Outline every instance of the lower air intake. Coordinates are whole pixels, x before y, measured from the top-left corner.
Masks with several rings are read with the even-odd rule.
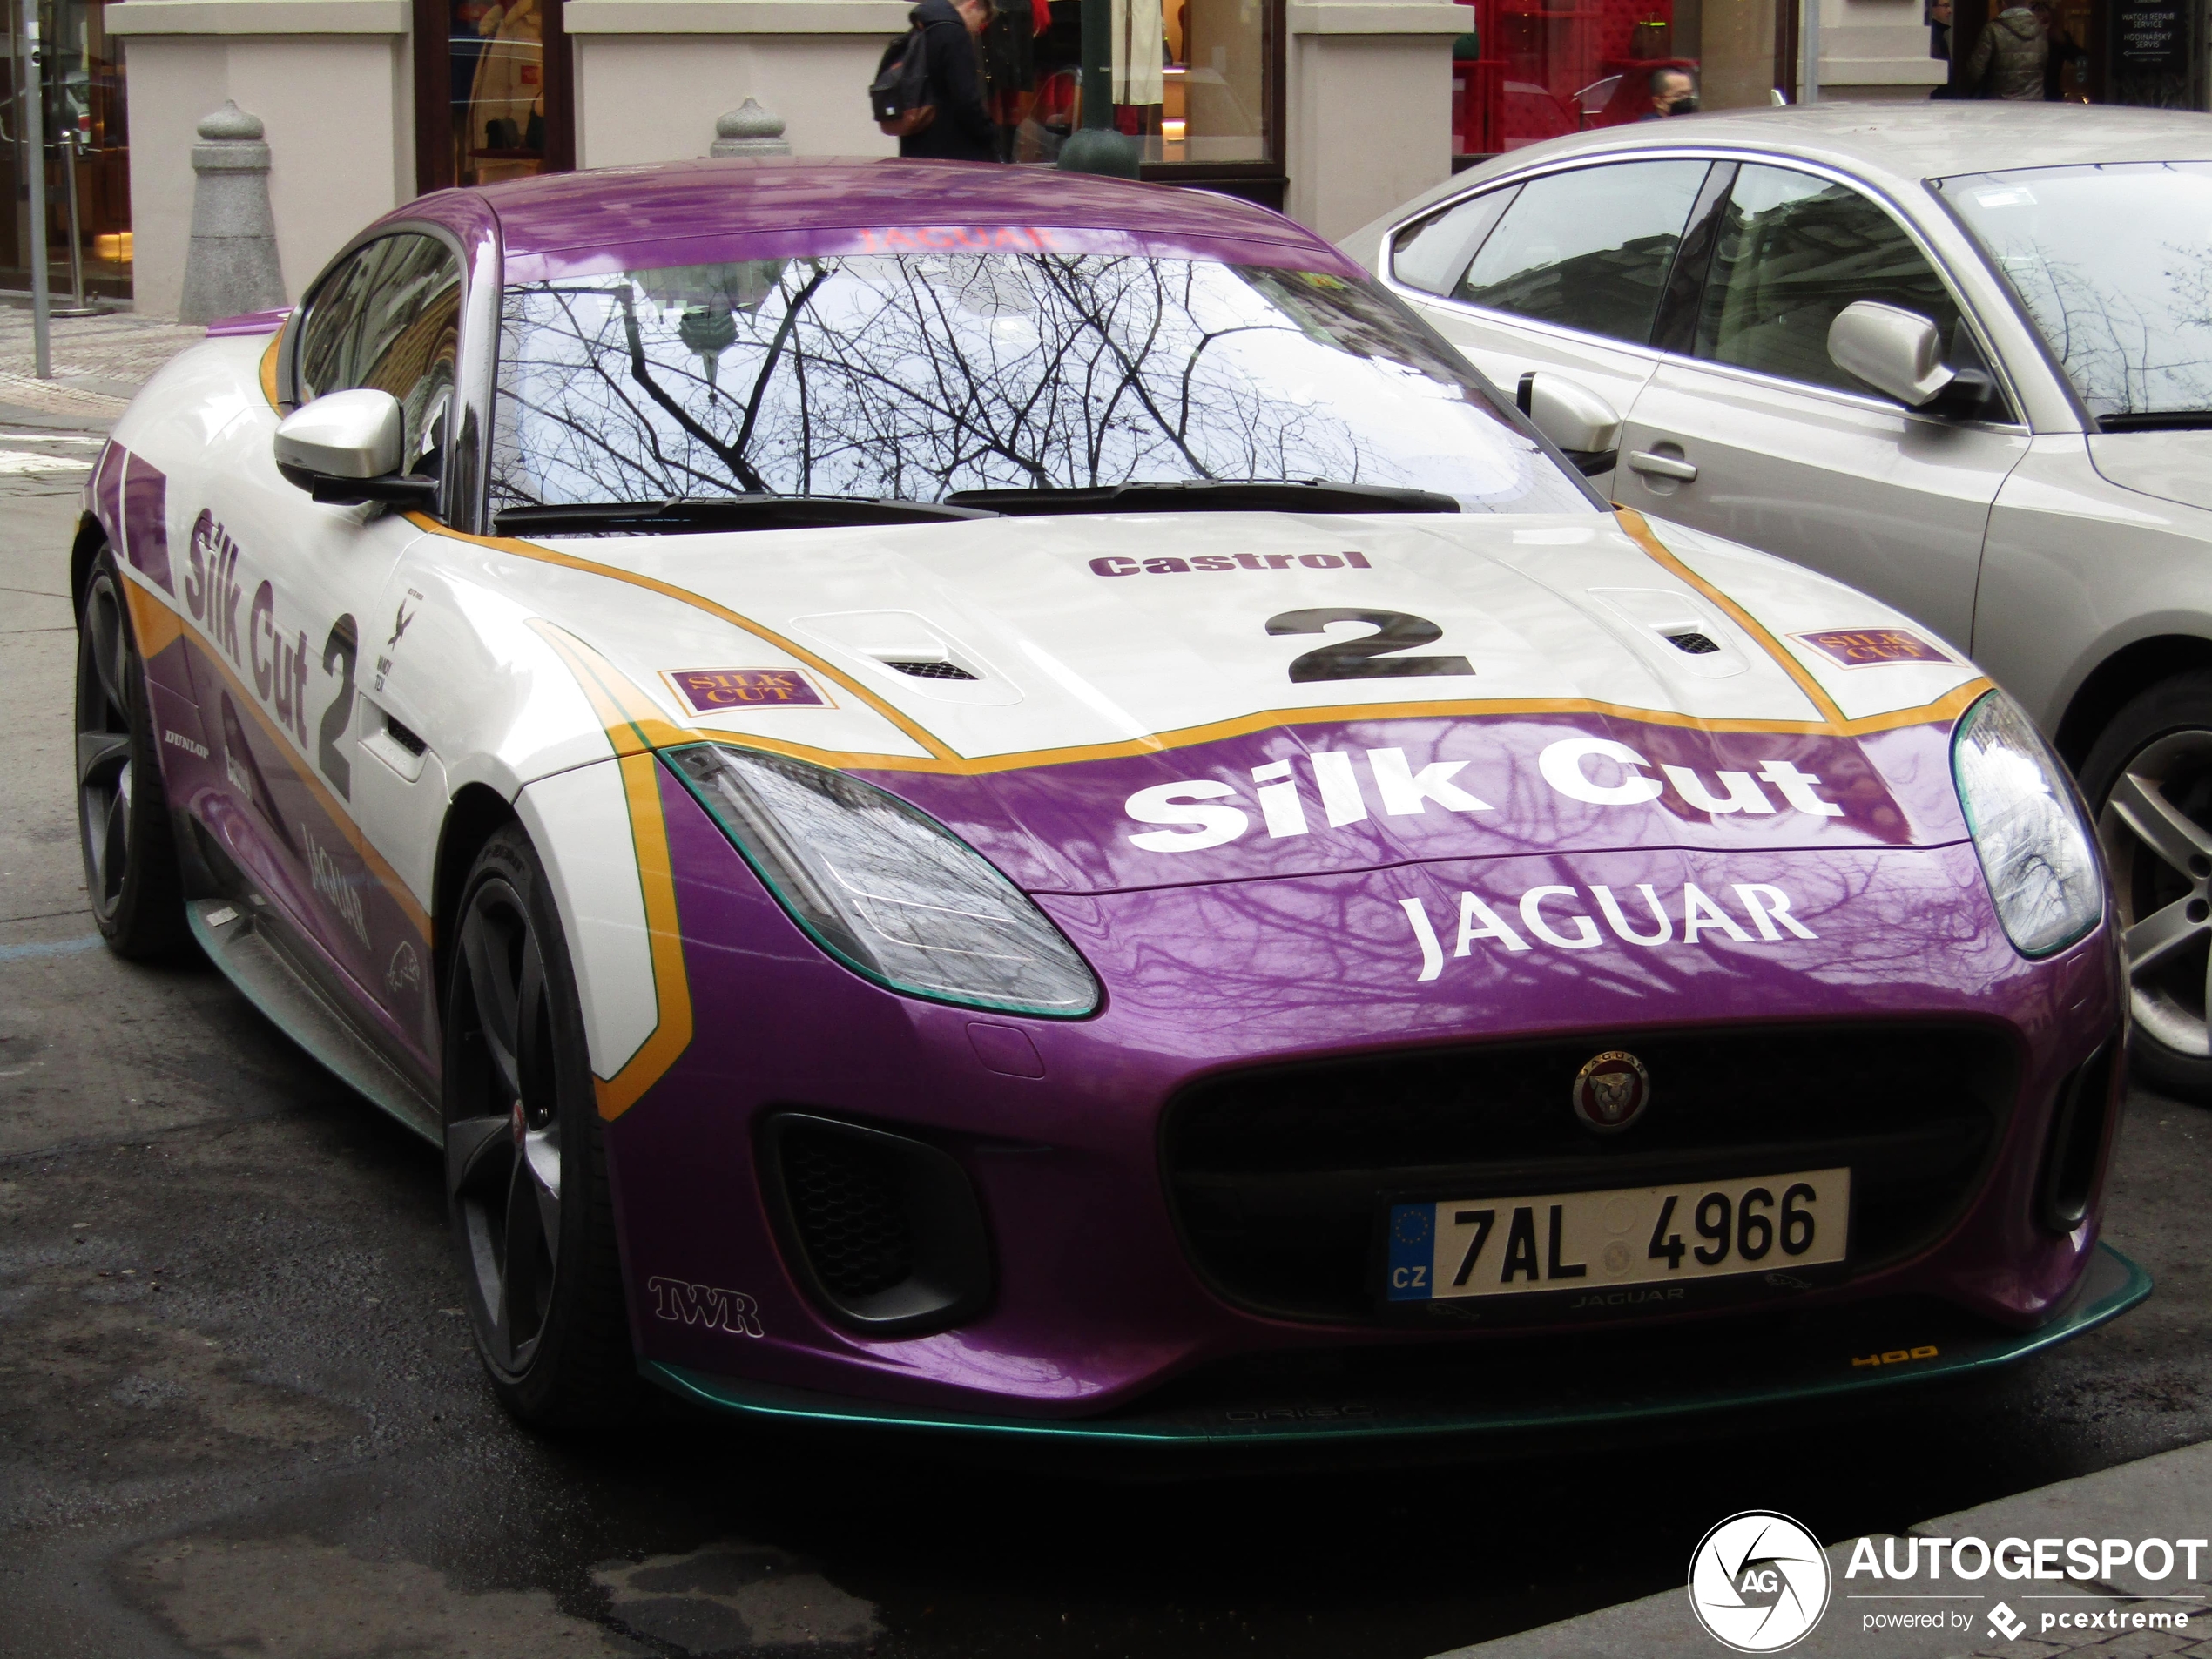
[[[880,1334],[910,1334],[956,1324],[981,1309],[992,1283],[989,1250],[980,1208],[965,1170],[950,1155],[921,1142],[866,1127],[799,1113],[780,1113],[768,1119],[763,1130],[763,1182],[793,1272],[813,1299],[840,1321]]]

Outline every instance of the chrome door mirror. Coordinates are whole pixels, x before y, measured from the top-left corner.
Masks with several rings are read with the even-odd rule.
[[[308,491],[318,503],[350,504],[377,501],[428,508],[435,503],[438,486],[435,478],[401,475],[405,425],[400,403],[389,392],[361,388],[328,393],[300,408],[280,422],[273,438],[275,464],[288,482]]]
[[[1936,324],[1923,314],[1878,301],[1860,300],[1845,307],[1834,319],[1828,332],[1828,354],[1836,366],[1910,408],[1920,409],[1934,402],[1958,376],[1943,363],[1941,341]]]
[[[1530,371],[1521,375],[1516,392],[1516,407],[1586,475],[1611,471],[1615,462],[1622,421],[1606,400],[1572,380],[1554,373]]]

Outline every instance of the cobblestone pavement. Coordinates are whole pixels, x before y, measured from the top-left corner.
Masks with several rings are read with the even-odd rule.
[[[177,352],[205,337],[203,328],[126,313],[51,320],[51,381],[36,380],[32,314],[28,305],[0,305],[0,409],[66,419],[76,424],[112,421],[135,391]]]

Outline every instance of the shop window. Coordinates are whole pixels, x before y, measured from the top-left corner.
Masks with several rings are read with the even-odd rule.
[[[1958,311],[1939,275],[1905,233],[1884,210],[1856,191],[1817,176],[1765,165],[1745,165],[1739,172],[1724,213],[1700,314],[1696,352],[1700,357],[1798,381],[1861,392],[1869,390],[1831,362],[1827,351],[1828,328],[1838,312],[1858,300],[1878,300],[1932,317],[1947,344],[1952,342]]]
[[[455,185],[486,185],[573,166],[572,78],[558,0],[415,0],[418,184],[425,190]]]
[[[1646,344],[1676,247],[1709,168],[1705,161],[1636,162],[1546,175],[1527,183],[1481,246],[1452,297],[1488,308],[1635,344]]]
[[[1698,71],[1694,44],[1676,40],[1674,0],[1474,0],[1476,28],[1453,46],[1453,147],[1462,154],[1493,154],[1589,128],[1632,123],[1651,111],[1649,78],[1659,68]]]
[[[1278,126],[1283,72],[1285,0],[1092,0],[1112,6],[1110,78],[1114,126],[1138,142],[1146,178],[1234,180],[1281,175]],[[1001,125],[1001,155],[1016,162],[1050,163],[1069,133],[1081,125],[1082,0],[1002,0],[1000,16],[982,39],[987,85]]]
[[[44,166],[48,212],[49,284],[58,305],[71,293],[71,249],[73,239],[87,297],[127,297],[132,290],[132,245],[125,75],[117,44],[105,33],[105,6],[98,0],[42,0],[38,11],[44,49]],[[6,60],[0,66],[0,135],[10,158],[12,189],[0,206],[0,286],[20,292],[30,287],[30,173],[33,162],[27,144],[28,58],[22,5],[6,6]]]

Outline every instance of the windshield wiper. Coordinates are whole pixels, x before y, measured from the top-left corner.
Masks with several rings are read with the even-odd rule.
[[[997,516],[987,508],[884,498],[750,493],[722,497],[680,497],[630,502],[595,502],[509,507],[495,515],[495,529],[501,534],[570,533],[608,535],[868,525],[981,518]]]
[[[2212,428],[2212,410],[2187,410],[2114,413],[2096,416],[2098,430],[2104,433],[2118,433],[2137,431],[2199,429]]]
[[[948,504],[988,509],[1008,516],[1096,513],[1153,508],[1170,510],[1453,513],[1462,510],[1453,496],[1413,488],[1313,481],[1245,479],[1129,483],[1096,488],[961,490],[947,496]]]

